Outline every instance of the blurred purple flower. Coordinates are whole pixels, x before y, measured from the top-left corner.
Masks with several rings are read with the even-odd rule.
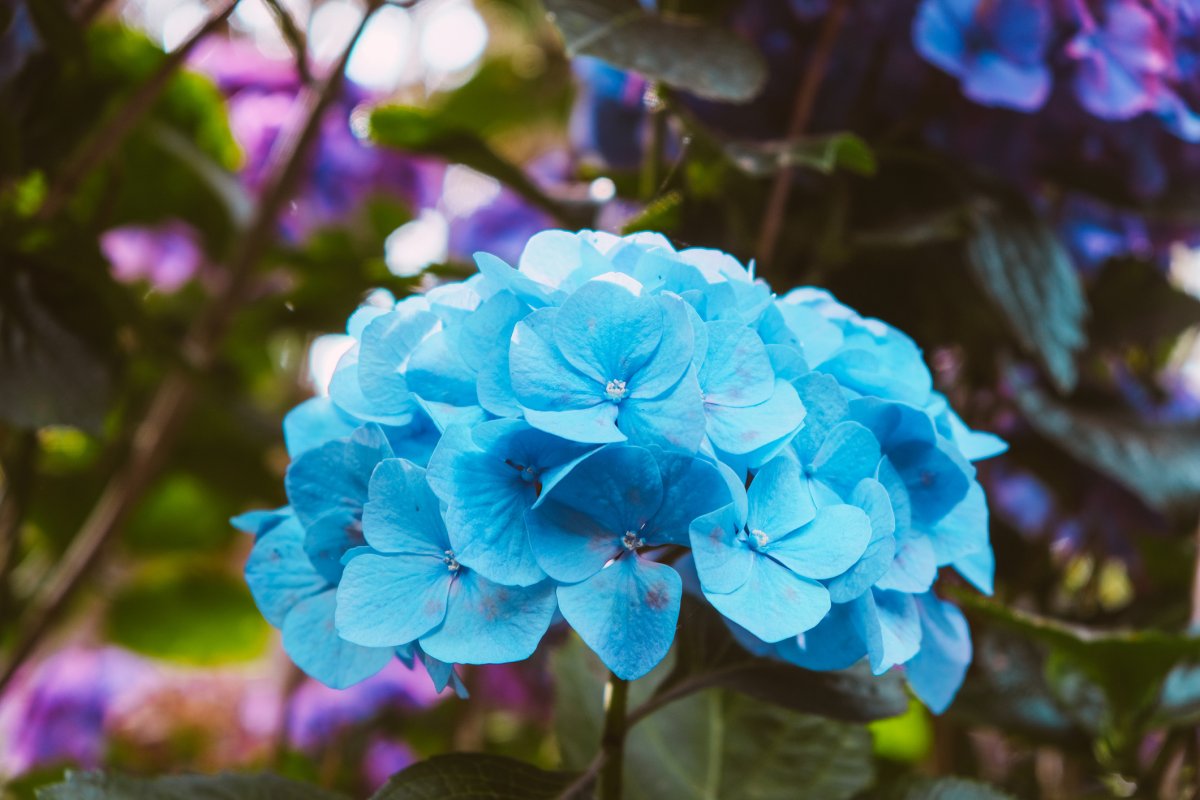
[[[378,790],[389,778],[417,761],[417,756],[409,746],[402,742],[382,737],[375,737],[369,743],[363,761],[363,777],[368,789],[373,792]]]
[[[41,40],[28,9],[25,0],[0,0],[0,9],[5,9],[8,13],[7,23],[0,31],[0,82],[8,81],[20,71],[29,57],[41,48]]]
[[[463,216],[450,220],[448,252],[452,259],[469,262],[476,251],[485,250],[514,265],[529,239],[537,232],[558,226],[556,220],[545,211],[537,207],[507,187],[502,187],[492,200]],[[565,153],[554,151],[537,158],[526,167],[529,176],[544,189],[560,186],[568,179],[570,168],[569,160]]]
[[[129,283],[145,280],[161,292],[175,292],[196,275],[205,260],[195,231],[184,222],[171,221],[155,227],[129,226],[109,230],[100,236],[100,248],[109,262],[113,276],[119,281]]]
[[[1074,82],[1075,92],[1081,104],[1094,115],[1107,120],[1129,119],[1142,113],[1160,109],[1169,91],[1164,82],[1174,65],[1169,40],[1155,16],[1136,0],[1105,0],[1101,22],[1097,22],[1082,2],[1076,3],[1082,30],[1067,44],[1066,53],[1078,61]]]
[[[292,746],[303,751],[311,751],[330,741],[347,728],[368,721],[385,710],[418,711],[431,707],[442,700],[419,661],[410,669],[396,659],[378,674],[345,690],[331,689],[313,680],[305,680],[292,699],[288,723],[288,737]]]
[[[107,725],[121,698],[138,689],[154,671],[148,663],[125,651],[115,648],[92,649],[70,648],[54,654],[35,666],[11,687],[0,702],[0,765],[7,774],[19,774],[36,767],[67,763],[89,768],[98,767],[104,754]]]
[[[637,74],[623,71],[595,58],[584,56],[573,60],[572,65],[578,89],[569,124],[569,135],[574,151],[585,159],[598,161],[603,165],[618,169],[635,169],[641,160],[647,115],[643,100],[647,82]]]
[[[1028,111],[1035,111],[1045,103],[1051,84],[1051,72],[1044,58],[1052,31],[1052,18],[1046,0],[923,0],[913,24],[913,45],[926,60],[958,78],[964,95],[978,103]]]

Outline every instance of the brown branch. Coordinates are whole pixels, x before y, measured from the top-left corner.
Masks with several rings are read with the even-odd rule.
[[[797,91],[786,138],[793,139],[803,134],[809,124],[815,103],[848,9],[848,0],[833,0],[813,52],[808,61],[805,73]],[[756,249],[756,259],[761,269],[770,268],[782,229],[792,185],[793,170],[789,167],[780,170],[775,177],[771,187]]]
[[[114,110],[100,126],[99,130],[85,141],[80,149],[70,158],[48,190],[46,198],[37,215],[40,220],[46,220],[58,214],[70,200],[75,191],[92,172],[114,154],[118,148],[150,111],[197,44],[223,24],[237,6],[239,0],[229,0],[223,8],[208,20],[184,42],[168,54],[155,71],[127,101]]]
[[[274,235],[278,216],[292,194],[305,165],[307,154],[318,134],[323,115],[340,93],[350,52],[379,3],[371,2],[359,27],[319,91],[307,93],[304,101],[309,107],[303,126],[278,141],[272,156],[270,173],[273,177],[261,199],[252,222],[229,263],[225,283],[183,344],[186,366],[169,374],[152,400],[148,412],[133,434],[130,453],[123,468],[110,481],[62,559],[31,603],[0,676],[0,691],[8,684],[57,619],[86,574],[123,523],[124,519],[155,477],[180,430],[194,398],[194,378],[212,365],[228,325],[244,299],[244,290],[254,266],[262,259]]]

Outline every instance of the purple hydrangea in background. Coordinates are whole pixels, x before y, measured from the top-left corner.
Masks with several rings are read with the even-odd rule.
[[[66,763],[92,769],[101,763],[106,749],[106,735],[117,705],[144,685],[155,669],[147,662],[123,650],[110,647],[101,649],[65,648],[37,664],[15,682],[0,701],[0,772],[15,775],[39,767]]]
[[[106,231],[100,238],[100,248],[109,262],[113,277],[122,282],[146,281],[157,290],[168,293],[175,292],[198,274],[204,262],[204,255],[195,230],[183,222],[173,221],[155,227],[127,226]]]

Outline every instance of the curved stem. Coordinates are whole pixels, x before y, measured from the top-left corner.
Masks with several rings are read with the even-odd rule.
[[[622,795],[623,759],[626,731],[627,733],[626,716],[629,683],[610,672],[608,681],[605,688],[605,716],[601,742],[601,750],[606,756],[601,766],[599,777],[599,790],[598,797],[602,800],[620,800]]]

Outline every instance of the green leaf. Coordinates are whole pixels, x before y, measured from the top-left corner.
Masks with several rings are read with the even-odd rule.
[[[906,712],[900,716],[874,721],[867,726],[873,737],[873,751],[875,755],[892,761],[914,763],[922,761],[930,752],[933,740],[933,731],[929,713],[919,701],[912,699]]]
[[[139,505],[123,532],[123,542],[137,553],[155,553],[189,551],[213,551],[219,549],[237,535],[227,521],[234,511],[203,482],[190,473],[177,472],[162,478]]]
[[[778,661],[754,656],[738,645],[722,621],[701,603],[686,602],[682,611],[675,650],[675,666],[657,688],[655,697],[658,701],[711,687],[730,689],[760,700],[794,710],[846,721],[864,722],[903,714],[908,706],[908,697],[900,677],[894,671],[877,677],[861,666],[834,672],[814,672]]]
[[[1129,414],[1095,411],[1067,406],[1032,388],[1024,388],[1017,392],[1017,402],[1026,419],[1035,430],[1085,464],[1105,474],[1137,495],[1151,507],[1162,510],[1195,508],[1200,502],[1200,426],[1193,424],[1168,425],[1147,422]]]
[[[870,785],[873,770],[870,733],[863,727],[805,715],[728,692],[711,689],[687,696],[637,720],[628,734],[625,753],[625,793],[628,800],[683,800],[736,797],[770,800],[796,797],[797,787],[805,786],[805,796],[834,800],[850,797]],[[580,767],[589,762],[600,744],[604,666],[574,637],[553,654],[556,694],[555,729],[565,764]],[[633,712],[652,697],[659,675],[658,671],[630,685],[630,707]]]
[[[549,800],[587,797],[586,787],[580,792],[568,795],[563,794],[579,776],[569,772],[548,772],[521,761],[496,755],[466,753],[436,756],[413,765],[395,775],[370,800]]]
[[[647,78],[710,100],[739,103],[749,101],[759,94],[766,80],[767,70],[764,60],[755,48],[726,29],[705,23],[697,19],[653,14],[644,11],[635,0],[545,0],[546,9],[563,36],[568,54],[572,57],[586,55],[597,57],[621,69],[637,72]]]
[[[873,152],[864,140],[852,133],[839,133],[822,136],[803,137],[795,140],[762,142],[734,141],[724,143],[723,148],[726,154],[737,167],[749,175],[764,176],[792,167],[808,168],[829,175],[839,168],[862,175],[873,175],[877,169]]]
[[[1122,631],[1105,631],[1083,628],[1016,610],[966,592],[955,592],[956,596],[964,606],[995,625],[1041,643],[1050,648],[1052,658],[1051,670],[1056,669],[1052,659],[1059,659],[1060,664],[1083,675],[1103,691],[1111,710],[1110,727],[1127,739],[1136,737],[1136,727],[1152,712],[1168,675],[1176,666],[1200,659],[1200,638],[1152,630]]]
[[[642,231],[652,231],[666,233],[677,228],[681,222],[684,199],[683,195],[676,191],[671,191],[651,202],[638,214],[627,222],[621,229],[622,236]]]
[[[971,215],[972,230],[967,243],[968,261],[975,276],[991,300],[1004,315],[1011,333],[1022,348],[1039,360],[1056,386],[1063,391],[1071,390],[1077,379],[1075,356],[1086,344],[1084,324],[1088,311],[1081,283],[1068,254],[1047,224],[1028,209],[999,205],[988,201],[979,203]]]
[[[370,114],[369,129],[371,138],[380,144],[407,152],[436,156],[464,165],[495,178],[515,191],[532,203],[560,219],[571,214],[562,204],[550,197],[527,176],[522,169],[499,155],[485,142],[473,132],[447,123],[429,110],[413,107],[393,105],[376,107]]]
[[[210,776],[181,775],[152,778],[138,778],[92,772],[84,773],[68,772],[65,781],[38,790],[36,796],[40,800],[344,800],[343,796],[317,787],[270,774],[226,774]]]
[[[261,655],[267,645],[269,628],[259,613],[242,579],[189,562],[152,566],[123,587],[113,600],[108,612],[107,632],[113,642],[151,656],[194,665],[213,665],[251,660]],[[170,531],[163,531],[162,536],[170,536]]]
[[[971,780],[955,777],[930,778],[923,777],[904,781],[883,793],[881,800],[1011,800],[1011,796],[993,787]]]

